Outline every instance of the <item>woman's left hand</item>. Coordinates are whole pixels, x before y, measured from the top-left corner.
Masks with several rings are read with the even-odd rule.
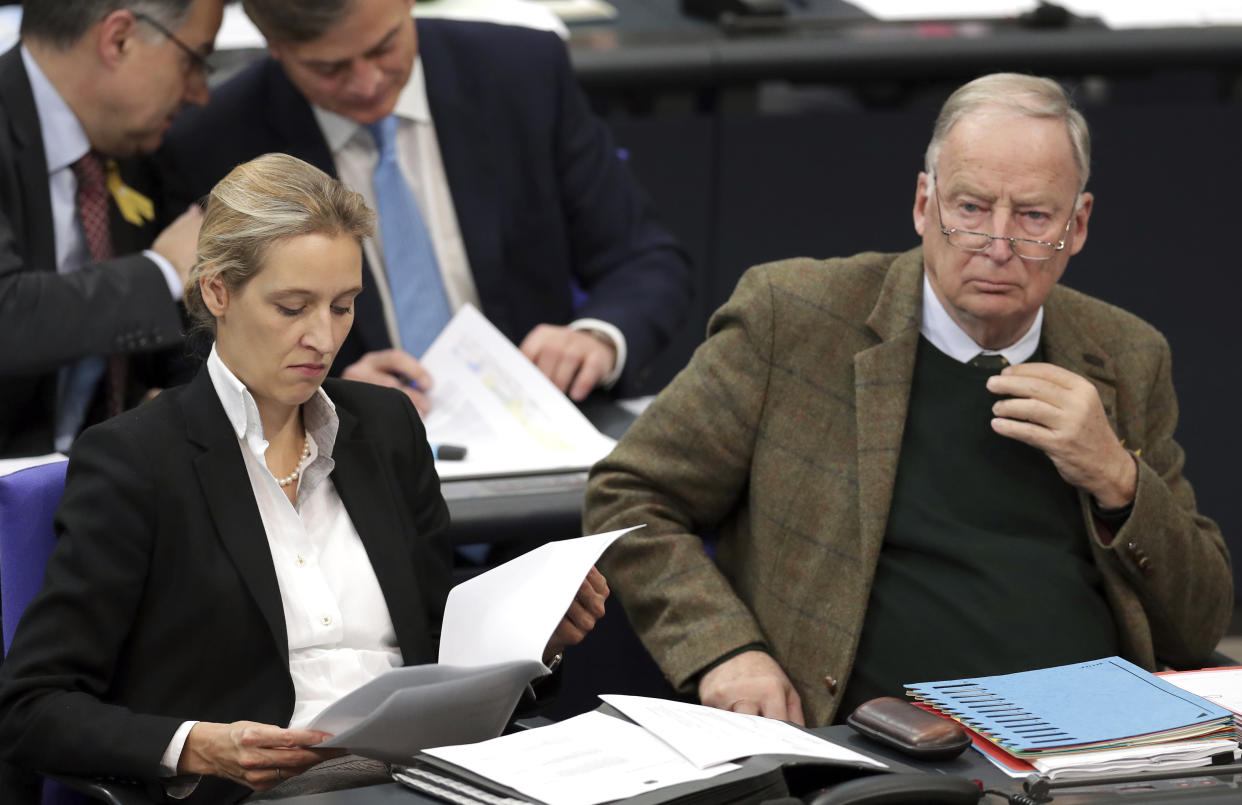
[[[581,642],[605,613],[605,602],[610,592],[606,578],[593,566],[582,583],[571,605],[554,632],[544,651],[544,661],[546,665],[567,646]]]

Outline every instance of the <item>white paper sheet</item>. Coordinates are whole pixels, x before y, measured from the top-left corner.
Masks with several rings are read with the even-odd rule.
[[[1060,4],[1075,14],[1085,17],[1097,17],[1107,26],[1114,29],[1135,28],[1222,25],[1242,23],[1242,4],[1235,0],[1185,0],[1175,3],[1151,2],[1137,2],[1133,0],[1060,0]]]
[[[323,746],[344,748],[364,756],[396,762],[408,762],[415,753],[429,746],[480,741],[500,735],[528,682],[548,672],[542,661],[542,652],[589,570],[607,547],[633,528],[547,544],[456,586],[449,594],[442,624],[439,663],[393,669],[332,703],[309,726],[334,734]]]
[[[435,0],[435,2],[417,4],[413,13],[415,17],[479,20],[552,31],[563,39],[568,38],[568,30],[552,8],[544,8],[544,4],[525,0]],[[266,40],[244,11],[241,3],[225,6],[223,21],[215,42],[216,50],[266,48]],[[0,34],[4,30],[0,18]]]
[[[1218,25],[1234,25],[1242,23],[1242,4],[1235,0],[1187,0],[1175,3],[1143,2],[1136,0],[1058,0],[1058,4],[1080,17],[1095,17],[1113,29]],[[1034,10],[1038,4],[1037,0],[941,0],[931,3],[914,0],[847,0],[877,19],[896,21],[938,19],[989,19],[1010,18]]]
[[[221,25],[215,40],[215,50],[266,49],[266,40],[244,11],[241,3],[225,6]]]
[[[1162,679],[1182,689],[1200,696],[1220,706],[1242,715],[1242,668],[1222,668],[1164,674],[1160,675]]]
[[[544,8],[544,3],[527,0],[436,0],[432,2],[416,3],[414,13],[415,18],[437,18],[486,21],[506,25],[518,26],[554,32],[563,39],[568,39],[569,33],[565,24],[552,9]]]
[[[1190,741],[1051,756],[1031,761],[1035,768],[1053,780],[1089,779],[1103,775],[1159,771],[1206,766],[1214,755],[1237,750],[1237,742],[1231,738]]]
[[[734,764],[723,764],[701,771],[643,728],[611,716],[591,712],[558,723],[470,745],[428,749],[426,753],[517,790],[548,805],[594,805],[694,780],[706,779],[739,768]]]
[[[597,431],[575,406],[527,358],[476,309],[468,305],[459,310],[421,359],[435,381],[429,395],[433,409],[424,420],[430,443],[463,445],[468,450],[465,461],[437,461],[436,469],[442,479],[511,474],[523,472],[585,469],[609,453],[616,442]]]
[[[740,714],[688,703],[627,695],[600,695],[603,700],[667,743],[698,768],[707,768],[723,762],[756,755],[791,755],[887,768],[883,763],[813,735],[784,722],[758,716]]]
[[[439,659],[442,664],[472,666],[515,660],[532,660],[539,663],[548,640],[570,605],[589,569],[616,539],[640,526],[568,540],[547,543],[504,564],[459,584],[450,591],[443,620]]]
[[[22,6],[2,6],[0,10],[0,52],[5,52],[17,43],[19,36]]]
[[[622,399],[617,401],[618,405],[631,414],[636,417],[641,416],[655,399],[655,395],[648,395],[642,397]]]
[[[882,20],[975,19],[991,19],[1009,17],[1032,10],[1038,5],[1038,0],[943,0],[931,3],[920,0],[847,0],[852,4],[875,18]]]
[[[610,20],[618,17],[619,13],[616,7],[604,0],[536,0],[536,4],[549,11],[562,21],[569,22],[580,22]]]

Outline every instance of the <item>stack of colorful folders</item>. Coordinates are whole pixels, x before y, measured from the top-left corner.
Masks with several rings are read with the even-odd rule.
[[[1088,662],[1012,674],[906,685],[907,693],[928,708],[962,723],[1012,756],[1031,762],[1036,768],[1061,764],[1039,762],[1073,754],[1090,766],[1092,754],[1104,761],[1119,749],[1149,747],[1153,764],[1161,754],[1188,748],[1186,742],[1214,739],[1235,740],[1234,713],[1184,690],[1116,656]]]

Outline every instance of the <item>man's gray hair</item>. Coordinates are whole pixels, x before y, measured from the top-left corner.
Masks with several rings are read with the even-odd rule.
[[[317,39],[344,19],[354,6],[353,0],[243,0],[243,9],[268,41],[302,43]]]
[[[965,116],[984,107],[992,107],[1036,118],[1052,118],[1064,122],[1071,142],[1078,178],[1078,193],[1084,190],[1090,173],[1090,136],[1087,124],[1081,113],[1074,107],[1068,95],[1060,84],[1050,79],[1014,73],[995,73],[978,78],[957,89],[945,102],[934,125],[933,134],[925,155],[925,171],[929,177],[934,177],[942,145],[952,128]]]
[[[62,50],[73,47],[92,26],[113,12],[122,9],[147,15],[170,30],[176,30],[183,25],[195,0],[24,0],[20,33],[23,40],[32,39]]]

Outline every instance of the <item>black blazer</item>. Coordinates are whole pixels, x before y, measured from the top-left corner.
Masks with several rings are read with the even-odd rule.
[[[690,275],[687,258],[675,239],[657,224],[604,124],[591,113],[577,84],[564,46],[554,34],[493,24],[427,19],[416,22],[428,97],[452,198],[484,314],[516,344],[538,323],[566,324],[578,317],[594,317],[615,324],[625,335],[629,354],[622,382],[637,376],[680,326],[690,303]],[[309,105],[275,61],[263,59],[215,91],[209,105],[180,115],[156,158],[163,176],[161,213],[171,217],[205,194],[234,166],[266,152],[287,152],[336,176],[335,164]],[[354,328],[334,364],[340,371],[366,352],[391,347],[376,291],[368,288],[358,298]],[[589,300],[574,308],[571,280],[589,294]]]
[[[29,769],[85,775],[107,775],[144,781],[156,792],[160,758],[183,720],[288,724],[294,701],[283,612],[273,562],[235,433],[204,369],[190,384],[164,393],[151,402],[85,431],[74,446],[56,526],[59,536],[42,589],[24,615],[0,672],[0,757]],[[375,568],[406,664],[434,662],[437,635],[450,578],[450,551],[443,534],[449,519],[420,420],[405,396],[391,389],[330,379],[324,385],[341,418],[331,477]],[[204,778],[188,802],[233,801],[247,790],[219,778]]]
[[[137,252],[154,239],[154,224],[139,229],[125,222],[111,204],[114,252],[126,256],[90,265],[66,275],[58,274],[46,159],[38,116],[19,48],[15,47],[0,57],[0,390],[0,456],[42,454],[53,450],[53,424],[58,368],[86,355],[147,353],[181,344],[182,320],[158,266]],[[162,360],[132,364],[135,396],[141,388],[160,382]]]

